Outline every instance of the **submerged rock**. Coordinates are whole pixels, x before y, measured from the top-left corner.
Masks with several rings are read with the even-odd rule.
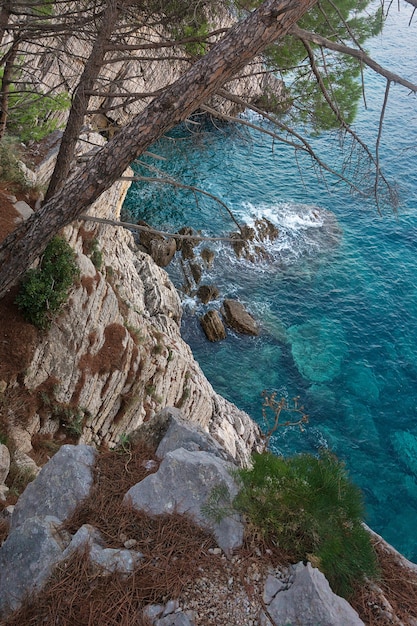
[[[343,327],[339,321],[324,317],[317,320],[313,320],[300,325],[291,326],[287,332],[290,340],[292,355],[298,370],[303,377],[315,383],[321,383],[333,380],[341,372],[341,366],[347,351],[347,344]]]
[[[399,459],[413,475],[417,478],[417,437],[408,431],[398,430],[391,435],[391,443]]]
[[[345,369],[346,388],[357,397],[367,404],[376,404],[379,400],[379,389],[376,377],[372,370],[364,364],[354,364]]]

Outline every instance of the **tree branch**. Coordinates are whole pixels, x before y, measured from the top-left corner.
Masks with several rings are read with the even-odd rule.
[[[136,230],[142,232],[146,232],[157,235],[160,235],[167,238],[182,239],[190,239],[200,241],[225,241],[230,242],[243,241],[243,239],[224,237],[217,237],[201,236],[193,234],[191,235],[185,235],[158,230],[142,225],[120,221],[82,214],[78,219],[85,221],[89,221],[97,223],[125,228],[129,230]]]
[[[181,183],[169,177],[164,178],[156,177],[133,176],[133,177],[124,176],[120,178],[123,180],[137,182],[145,182],[161,184],[165,184],[179,188],[192,191],[195,193],[199,193],[212,199],[219,204],[225,209],[236,226],[241,230],[241,227],[228,206],[217,196],[197,187]]]
[[[417,93],[417,85],[388,70],[377,63],[362,50],[357,49],[341,44],[332,41],[326,38],[309,31],[302,29],[296,25],[291,28],[291,34],[297,37],[326,48],[356,58],[360,61],[391,82],[400,84],[408,89],[413,93]]]
[[[56,232],[79,217],[94,201],[118,179],[132,162],[169,130],[187,118],[245,66],[249,62],[280,36],[284,36],[299,19],[315,4],[317,0],[265,0],[256,11],[230,29],[228,33],[175,82],[171,84],[95,155],[88,164],[67,180],[62,190],[54,196],[6,238],[0,248],[0,298],[13,285],[39,255]],[[285,9],[278,19],[273,11]]]

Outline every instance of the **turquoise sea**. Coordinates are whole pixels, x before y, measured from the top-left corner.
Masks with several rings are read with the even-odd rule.
[[[214,388],[263,424],[261,391],[265,389],[289,400],[298,395],[310,419],[303,433],[297,427],[280,429],[272,441],[273,450],[284,455],[328,447],[345,460],[351,476],[364,490],[368,524],[409,558],[417,561],[417,100],[404,89],[393,84],[384,123],[380,157],[384,170],[397,184],[401,203],[396,213],[386,207],[379,215],[372,200],[354,194],[330,177],[322,177],[308,159],[258,133],[234,127],[195,125],[180,128],[151,149],[166,160],[144,159],[148,164],[189,185],[194,185],[220,197],[244,224],[264,215],[279,227],[280,238],[268,246],[269,260],[256,264],[236,259],[228,243],[214,242],[204,244],[217,252],[212,268],[203,272],[202,283],[217,284],[223,297],[239,298],[262,324],[261,334],[256,338],[229,333],[226,340],[213,345],[204,338],[198,318],[208,307],[185,295],[182,333]],[[168,230],[190,225],[208,235],[224,235],[236,229],[225,211],[207,197],[167,186],[138,183],[131,188],[124,207],[127,214]],[[367,43],[377,61],[417,83],[417,17],[408,25],[413,8],[402,3],[399,13],[393,3],[383,34]],[[354,128],[370,143],[375,143],[385,87],[384,80],[365,71],[367,109],[361,106]],[[342,148],[338,135],[328,133],[312,140],[322,158],[340,168]],[[179,263],[168,269],[179,288],[183,281]],[[363,161],[357,168],[361,179],[367,181]],[[141,173],[154,176],[156,171],[137,166]],[[220,308],[221,298],[209,306]],[[259,121],[250,113],[248,119]]]

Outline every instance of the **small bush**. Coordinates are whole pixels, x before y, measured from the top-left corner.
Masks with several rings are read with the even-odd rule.
[[[309,560],[324,573],[334,592],[349,598],[356,583],[361,583],[365,576],[377,576],[376,557],[368,534],[362,525],[364,510],[361,492],[348,478],[344,465],[328,452],[324,450],[318,458],[305,454],[286,459],[267,453],[255,455],[253,469],[239,471],[243,487],[235,500],[235,505],[261,533],[265,540],[275,545],[294,560]]]
[[[75,253],[64,238],[55,236],[48,245],[45,250],[39,266],[35,269],[30,269],[26,274],[21,283],[19,292],[16,298],[16,303],[28,321],[41,329],[49,328],[53,316],[57,314],[67,300],[69,290],[79,275],[79,270],[75,260]]]
[[[33,141],[39,141],[61,126],[56,116],[60,112],[68,110],[71,103],[71,99],[67,93],[63,93],[52,95],[28,92],[20,93],[14,92],[14,87],[12,86],[9,105],[10,107],[7,125],[9,132],[17,136],[19,140],[24,142]]]
[[[90,256],[90,258],[97,270],[100,270],[102,267],[103,259],[103,255],[102,251],[99,246],[99,242],[98,242],[97,238],[94,238],[89,241],[85,242],[84,243],[86,249],[86,253]]]
[[[19,148],[17,147],[16,140],[10,137],[4,137],[0,142],[0,179],[15,186],[20,189],[25,190],[28,188],[28,184],[26,180],[23,172],[19,164]]]

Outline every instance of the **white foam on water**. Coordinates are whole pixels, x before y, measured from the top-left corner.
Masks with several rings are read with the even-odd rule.
[[[236,270],[236,266],[241,266],[251,273],[259,274],[273,272],[280,268],[291,266],[300,260],[332,248],[340,241],[341,232],[334,214],[329,211],[313,205],[284,202],[278,202],[274,205],[261,204],[255,205],[249,202],[244,202],[234,212],[239,222],[256,229],[256,223],[260,220],[265,219],[278,228],[279,235],[275,240],[255,241],[249,244],[254,251],[259,244],[266,252],[265,259],[258,255],[256,263],[237,257],[229,244],[221,244],[217,250],[217,254],[222,260],[222,271],[229,265]]]

